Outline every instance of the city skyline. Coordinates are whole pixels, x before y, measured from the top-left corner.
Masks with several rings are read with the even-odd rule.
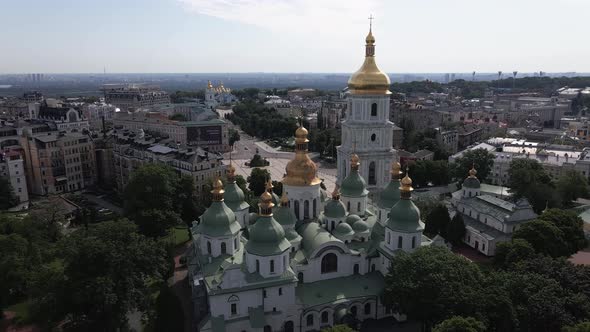
[[[105,69],[111,73],[223,73],[262,72],[348,73],[357,69],[363,58],[364,37],[368,29],[368,15],[374,15],[374,32],[380,68],[387,73],[492,72],[517,70],[521,72],[590,72],[590,66],[584,59],[590,56],[590,47],[581,42],[578,31],[582,31],[583,13],[590,9],[590,3],[581,0],[541,1],[524,0],[516,2],[504,0],[489,3],[460,0],[437,1],[427,0],[411,2],[373,0],[364,2],[295,0],[291,1],[245,0],[238,1],[172,0],[79,2],[60,0],[51,3],[29,0],[10,3],[0,15],[6,32],[0,36],[0,42],[8,47],[0,66],[0,73],[100,73]]]

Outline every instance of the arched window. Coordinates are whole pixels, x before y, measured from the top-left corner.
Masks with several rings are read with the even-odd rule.
[[[274,273],[275,267],[275,265],[274,260],[270,260],[270,273]]]
[[[348,201],[347,204],[347,211],[350,212],[350,201]]]
[[[304,281],[304,274],[301,272],[299,272],[298,275],[298,281],[299,283],[303,283]]]
[[[227,243],[223,242],[221,244],[221,254],[226,254],[227,250],[226,249],[226,244]]]
[[[391,236],[391,235],[388,231],[387,233],[387,244],[390,244]]]
[[[374,272],[376,267],[375,268],[375,264],[372,264],[371,267],[371,272]]]
[[[260,263],[258,259],[256,259],[256,272],[259,273],[260,271]]]
[[[321,265],[321,274],[326,273],[335,272],[337,271],[337,267],[338,259],[336,254],[332,253],[328,253],[322,258]]]
[[[371,137],[371,141],[373,141],[373,143],[376,139],[376,134],[372,134]]]
[[[313,203],[313,215],[314,219],[316,217],[317,205],[317,199],[314,198]]]
[[[236,238],[234,238],[234,249],[237,250],[238,250],[238,239]]]
[[[368,180],[370,185],[375,185],[376,183],[376,177],[375,173],[376,173],[375,167],[375,163],[373,160],[369,165],[369,173]]]
[[[361,209],[361,202],[358,202],[357,205],[357,211],[360,215]]]
[[[350,309],[351,314],[355,317],[357,316],[357,308],[356,306],[352,306]]]
[[[333,219],[331,222],[331,230],[334,230],[335,226],[335,222]]]
[[[294,325],[293,321],[288,321],[285,323],[284,330],[286,332],[294,332]]]
[[[310,201],[306,200],[304,202],[304,219],[309,219],[310,215],[309,212],[309,202]]]
[[[359,264],[355,264],[353,268],[353,273],[355,274],[359,274]]]
[[[326,323],[327,324],[329,320],[329,315],[328,311],[324,311],[323,313],[322,311],[321,317],[321,321],[322,323]]]
[[[371,106],[371,116],[377,116],[377,103],[373,103]]]
[[[415,248],[416,242],[416,237],[414,237],[416,236],[412,237],[412,248]]]
[[[366,315],[370,315],[371,313],[371,305],[370,303],[366,303],[364,307],[364,314]]]
[[[313,316],[314,315],[310,314],[306,317],[306,320],[307,326],[313,326]]]
[[[403,243],[403,239],[402,236],[399,236],[398,239],[398,248],[402,248]]]
[[[297,219],[299,220],[300,219],[299,215],[300,216],[299,206],[299,202],[300,201],[296,200],[294,202],[294,211]]]
[[[212,253],[211,242],[209,241],[207,241],[207,250],[208,254],[211,254]]]

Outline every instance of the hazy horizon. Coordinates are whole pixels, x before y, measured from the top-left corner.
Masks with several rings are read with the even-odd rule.
[[[429,0],[403,1],[369,0],[365,1],[335,0],[93,0],[84,1],[64,0],[22,0],[6,3],[0,13],[1,30],[0,43],[7,49],[0,64],[0,73],[8,74],[29,73],[102,73],[105,68],[111,73],[352,73],[360,67],[364,53],[364,39],[368,30],[368,15],[374,14],[373,30],[376,40],[377,63],[386,73],[430,73],[513,72],[590,72],[590,46],[584,42],[586,13],[590,12],[590,0],[499,0],[492,2],[465,0]]]

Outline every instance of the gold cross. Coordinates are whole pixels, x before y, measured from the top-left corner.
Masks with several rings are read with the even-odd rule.
[[[372,28],[372,22],[374,18],[372,14],[371,14],[368,19],[370,20],[370,31]]]

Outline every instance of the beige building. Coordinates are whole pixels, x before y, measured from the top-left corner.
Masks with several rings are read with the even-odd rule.
[[[115,180],[117,189],[121,191],[125,188],[133,171],[145,164],[154,163],[158,163],[167,165],[171,167],[180,175],[188,175],[194,178],[197,192],[201,193],[215,176],[222,174],[223,166],[221,162],[222,158],[220,154],[208,152],[200,148],[184,147],[178,149],[172,141],[157,141],[148,135],[144,137],[131,137],[128,131],[114,134],[115,141],[112,151],[113,155]]]

